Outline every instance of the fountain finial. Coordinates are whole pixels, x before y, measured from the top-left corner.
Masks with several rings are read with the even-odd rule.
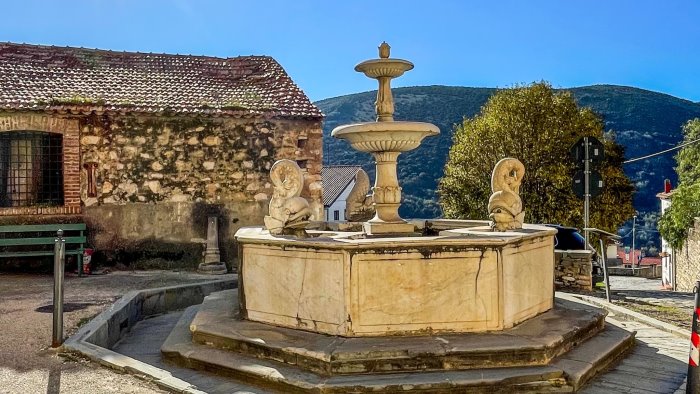
[[[379,54],[380,58],[385,59],[389,58],[390,56],[390,50],[391,48],[389,44],[384,41],[383,41],[378,48],[379,50]]]
[[[370,78],[377,79],[379,83],[375,105],[375,109],[378,122],[393,121],[394,107],[394,103],[390,83],[391,79],[401,76],[404,72],[410,70],[414,67],[412,63],[406,60],[389,58],[390,54],[390,45],[383,41],[378,48],[380,58],[368,60],[356,65],[355,70],[363,73]]]

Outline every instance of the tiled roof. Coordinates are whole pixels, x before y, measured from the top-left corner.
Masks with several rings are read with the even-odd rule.
[[[645,256],[640,258],[642,252],[638,249],[636,249],[633,256],[630,250],[628,254],[624,247],[622,247],[617,247],[617,258],[621,260],[623,264],[635,264],[636,266],[636,261],[639,261],[639,265],[643,266],[648,265],[661,265],[661,257],[651,256]],[[629,260],[626,259],[629,257]]]
[[[334,166],[324,166],[321,170],[323,190],[323,200],[324,206],[329,206],[335,201],[355,177],[355,176],[362,166],[346,165],[338,165]]]
[[[664,192],[657,193],[656,196],[658,198],[666,200],[670,199],[677,189],[674,189],[669,192],[668,193]]]
[[[322,118],[322,114],[273,58],[266,56],[244,56],[231,58],[108,51],[104,50],[7,43],[0,43],[0,110],[65,110],[73,112],[104,111],[220,115],[243,117],[258,116],[308,118]]]

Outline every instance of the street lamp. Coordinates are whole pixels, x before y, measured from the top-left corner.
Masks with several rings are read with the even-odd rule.
[[[639,267],[640,260],[636,257],[635,243],[635,239],[636,221],[637,216],[636,213],[633,217],[632,239],[632,259],[636,261],[633,262]]]

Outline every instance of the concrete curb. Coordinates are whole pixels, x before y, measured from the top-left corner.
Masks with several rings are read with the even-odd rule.
[[[578,294],[560,292],[556,292],[556,297],[571,300],[579,300],[604,309],[611,313],[624,316],[630,320],[646,324],[650,326],[669,333],[684,339],[690,339],[691,332],[668,323],[660,321],[656,319],[620,306],[610,303],[605,300],[596,297]]]
[[[183,309],[192,305],[200,304],[206,296],[214,292],[237,287],[237,278],[142,290],[129,292],[100,314],[78,330],[79,331],[65,341],[62,350],[81,355],[95,362],[121,372],[127,372],[150,381],[171,392],[193,394],[206,394],[187,382],[175,377],[169,372],[110,350],[115,343],[139,321],[148,316]]]

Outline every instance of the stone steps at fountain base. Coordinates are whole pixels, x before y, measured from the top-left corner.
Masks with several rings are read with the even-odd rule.
[[[603,331],[546,365],[527,367],[514,367],[416,372],[324,376],[280,362],[256,358],[250,355],[237,353],[192,342],[190,326],[194,311],[187,310],[161,348],[163,354],[166,359],[191,368],[218,373],[267,390],[288,393],[354,393],[365,392],[392,393],[408,391],[426,393],[454,393],[571,392],[579,388],[599,371],[613,363],[634,344],[634,334],[608,324]]]
[[[476,369],[546,365],[553,359],[600,332],[604,328],[605,311],[562,300],[557,300],[555,308],[507,330],[496,332],[462,334],[446,333],[418,336],[350,337],[334,336],[239,319],[236,308],[237,296],[236,290],[225,290],[206,297],[190,326],[194,342],[259,358],[298,366],[302,369],[326,376],[366,373],[385,373]]]

